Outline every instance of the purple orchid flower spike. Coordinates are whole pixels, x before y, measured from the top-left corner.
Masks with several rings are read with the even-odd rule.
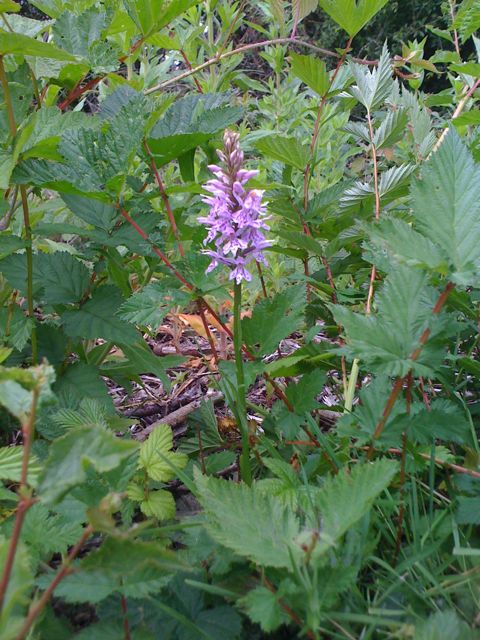
[[[203,244],[214,243],[216,248],[203,251],[212,258],[207,274],[221,264],[227,265],[231,270],[229,278],[239,284],[244,280],[248,282],[252,277],[246,266],[253,260],[267,264],[263,250],[271,245],[265,237],[264,232],[270,230],[266,222],[266,205],[262,200],[264,191],[258,190],[247,190],[244,185],[252,178],[258,175],[259,171],[243,169],[244,156],[239,143],[239,134],[226,130],[224,136],[224,150],[217,152],[223,166],[208,165],[215,177],[207,182],[203,188],[211,194],[202,199],[210,208],[208,215],[199,217],[198,221],[206,226],[209,232]]]

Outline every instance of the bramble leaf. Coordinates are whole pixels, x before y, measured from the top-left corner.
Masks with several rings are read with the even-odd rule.
[[[139,463],[139,468],[143,468],[152,479],[161,482],[165,482],[175,477],[175,468],[182,469],[187,463],[188,459],[186,455],[172,451],[173,447],[173,436],[171,428],[167,425],[161,425],[156,428],[153,431],[142,445],[140,449]]]

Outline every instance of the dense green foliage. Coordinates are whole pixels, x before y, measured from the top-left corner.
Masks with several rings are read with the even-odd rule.
[[[163,640],[292,638],[466,640],[479,637],[480,573],[480,394],[478,352],[480,308],[480,63],[479,0],[422,3],[381,0],[268,0],[255,3],[213,0],[37,0],[31,3],[45,19],[24,16],[15,0],[0,0],[0,434],[0,639]],[[226,129],[238,132],[248,168],[259,168],[250,186],[265,191],[269,220],[267,264],[252,268],[253,280],[234,286],[224,265],[206,273],[204,188]],[[208,379],[209,393],[183,416],[184,428],[177,432],[167,421],[142,424],[127,403],[146,387],[149,377],[165,403],[200,378]],[[156,350],[161,333],[172,336],[173,353]]]

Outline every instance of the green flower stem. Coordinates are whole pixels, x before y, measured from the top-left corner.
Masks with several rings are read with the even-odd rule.
[[[21,186],[20,191],[24,220],[24,228],[26,243],[27,277],[27,299],[28,315],[32,320],[31,338],[32,358],[32,364],[35,365],[38,359],[37,348],[37,342],[34,313],[33,308],[33,263],[32,240],[29,212],[27,193],[25,186]],[[15,137],[17,130],[11,96],[2,55],[0,55],[0,81],[3,90],[9,123],[12,137]]]
[[[234,283],[234,348],[236,368],[237,386],[237,418],[241,432],[242,446],[242,452],[240,458],[240,470],[242,479],[249,485],[252,483],[252,476],[250,462],[250,454],[248,425],[246,413],[246,392],[242,351],[241,307],[242,289],[241,284]]]

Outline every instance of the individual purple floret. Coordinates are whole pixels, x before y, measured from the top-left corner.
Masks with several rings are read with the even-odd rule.
[[[271,244],[266,239],[263,232],[270,230],[265,221],[266,204],[262,202],[263,190],[247,190],[243,187],[250,179],[258,175],[259,171],[242,169],[244,156],[239,143],[239,134],[226,130],[224,136],[224,151],[217,151],[223,166],[212,165],[208,167],[215,177],[207,182],[203,188],[212,195],[202,198],[210,207],[209,215],[197,218],[199,222],[207,226],[208,232],[204,245],[214,241],[215,250],[205,250],[204,253],[212,258],[207,273],[221,264],[227,265],[231,270],[229,279],[239,284],[244,280],[250,281],[252,277],[246,266],[253,260],[267,264],[262,251]]]

